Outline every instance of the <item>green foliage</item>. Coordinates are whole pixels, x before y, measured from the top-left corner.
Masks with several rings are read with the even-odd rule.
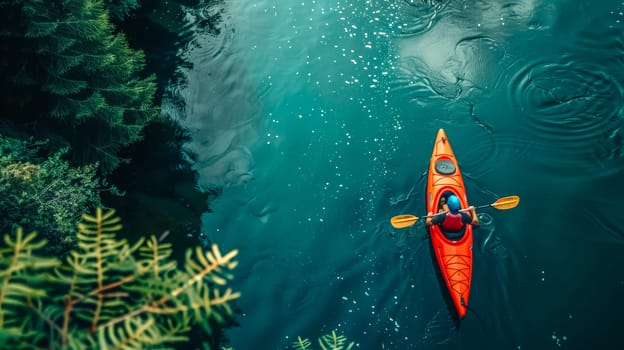
[[[116,33],[102,0],[58,0],[54,1],[34,0],[0,1],[0,33],[7,37],[4,57],[0,58],[5,91],[16,91],[5,100],[12,107],[9,111],[16,114],[25,111],[39,122],[43,121],[67,142],[72,145],[72,159],[82,165],[100,161],[103,173],[107,174],[123,161],[115,154],[119,149],[138,140],[141,136],[141,129],[159,113],[153,103],[156,88],[154,75],[143,79],[140,74],[145,65],[144,53],[130,49],[123,33]],[[120,9],[132,7],[133,1],[115,1]]]
[[[333,333],[324,335],[319,339],[319,344],[323,350],[350,350],[354,346],[353,342],[347,344],[347,339],[344,335],[337,336],[336,332],[332,330]]]
[[[335,331],[331,331],[333,333],[324,335],[318,338],[319,344],[322,350],[349,350],[353,348],[355,344],[352,342],[348,343],[347,338],[343,335],[338,336]],[[311,341],[307,338],[301,338],[299,335],[297,341],[292,343],[292,349],[299,350],[311,350]]]
[[[301,338],[299,335],[297,338],[297,341],[292,343],[293,349],[302,350],[310,350],[311,348],[311,341],[307,338]]]
[[[48,277],[41,272],[57,267],[60,263],[59,259],[40,257],[32,254],[33,251],[39,250],[45,245],[46,241],[33,242],[35,235],[34,231],[24,237],[22,229],[18,228],[13,241],[9,235],[4,237],[4,246],[0,247],[0,277],[2,281],[0,288],[0,348],[27,348],[28,342],[41,337],[34,329],[23,328],[25,323],[32,322],[32,314],[24,314],[21,308],[15,305],[33,305],[33,300],[44,298],[48,295],[43,288]]]
[[[0,232],[14,231],[17,226],[29,227],[43,235],[49,242],[45,250],[55,255],[68,251],[72,244],[77,222],[80,217],[79,213],[86,209],[93,209],[100,204],[99,193],[102,185],[96,176],[95,166],[71,167],[62,157],[65,150],[60,151],[46,159],[42,159],[37,155],[42,143],[33,143],[0,136]]]
[[[199,248],[187,251],[184,269],[180,269],[171,258],[171,244],[162,243],[154,236],[130,246],[126,240],[117,238],[117,233],[122,229],[119,218],[111,211],[105,212],[98,208],[94,216],[84,215],[79,227],[77,247],[63,264],[57,259],[42,257],[36,253],[45,245],[45,241],[35,241],[35,232],[23,237],[21,228],[17,230],[14,241],[6,234],[4,246],[0,247],[0,277],[2,281],[0,292],[0,348],[59,349],[132,349],[149,348],[168,349],[177,343],[189,341],[187,335],[192,328],[207,320],[220,320],[232,313],[228,303],[240,296],[229,288],[221,290],[233,276],[229,272],[236,267],[236,250],[223,255],[214,244],[209,252]]]
[[[112,16],[120,20],[122,20],[130,16],[131,13],[140,6],[139,2],[136,0],[104,0],[105,5]]]

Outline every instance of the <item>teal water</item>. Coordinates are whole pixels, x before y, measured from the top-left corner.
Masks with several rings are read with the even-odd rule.
[[[203,217],[203,233],[223,248],[241,250],[234,287],[241,292],[239,326],[226,332],[234,349],[287,349],[298,335],[313,339],[334,329],[366,349],[584,349],[594,346],[609,349],[624,349],[624,338],[620,335],[624,278],[624,231],[621,222],[624,166],[624,3],[620,1],[585,2],[576,0],[452,1],[261,0],[212,2],[187,17],[197,24],[193,43],[180,53],[190,66],[182,70],[187,80],[174,89],[187,105],[181,110],[169,105],[193,136],[188,148],[196,153],[201,187],[223,187],[223,192]],[[482,210],[480,214],[483,225],[474,232],[474,271],[469,313],[458,331],[453,329],[434,270],[427,235],[421,223],[400,232],[389,225],[390,216],[407,213],[423,216],[426,173],[437,129],[444,127],[458,157],[472,205],[488,204],[505,195],[520,195],[522,204],[511,211]],[[221,13],[220,33],[202,31],[201,19]]]

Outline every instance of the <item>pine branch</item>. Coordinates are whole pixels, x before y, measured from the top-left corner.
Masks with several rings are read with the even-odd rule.
[[[213,244],[212,252],[208,252],[205,257],[203,252],[198,247],[197,254],[197,258],[203,263],[203,267],[196,271],[192,269],[198,265],[191,260],[191,251],[187,252],[187,270],[193,271],[193,274],[182,276],[187,279],[185,283],[166,294],[156,301],[148,302],[141,307],[127,314],[120,316],[109,321],[97,328],[104,328],[109,327],[145,313],[158,314],[171,314],[203,309],[210,310],[211,307],[219,305],[226,306],[228,302],[236,299],[241,296],[239,292],[234,293],[229,287],[222,296],[217,289],[214,292],[214,298],[210,298],[208,289],[203,293],[202,302],[195,302],[191,301],[188,305],[181,304],[177,298],[183,293],[195,286],[198,290],[203,290],[204,286],[204,278],[208,277],[217,284],[224,284],[225,280],[212,274],[222,267],[226,267],[230,269],[235,268],[237,264],[233,259],[238,253],[235,249],[224,256],[222,256],[217,246]],[[162,306],[171,301],[178,302],[177,307],[164,307]]]
[[[142,268],[151,271],[155,280],[159,280],[162,278],[161,273],[167,273],[175,269],[177,265],[175,261],[168,261],[172,253],[172,243],[161,243],[153,234],[147,241],[145,246],[139,248],[139,255],[143,258],[139,262],[142,266]]]
[[[352,342],[345,346],[347,339],[346,337],[342,335],[338,336],[334,330],[331,334],[324,335],[318,339],[320,347],[324,350],[350,350],[355,344]]]
[[[15,241],[5,235],[6,247],[0,247],[0,319],[0,344],[7,344],[14,348],[26,348],[30,347],[84,349],[131,349],[149,347],[165,348],[168,343],[183,342],[192,326],[199,325],[210,332],[207,316],[217,323],[222,322],[225,314],[232,314],[229,303],[241,295],[228,288],[223,291],[213,286],[223,286],[233,277],[229,271],[236,267],[236,250],[223,255],[215,244],[208,252],[199,248],[187,251],[184,271],[177,268],[175,260],[171,260],[172,246],[168,243],[160,243],[154,235],[131,246],[124,240],[117,240],[116,235],[121,226],[113,211],[104,212],[99,208],[94,216],[84,215],[77,234],[77,248],[71,252],[64,266],[56,259],[37,258],[32,252],[44,246],[46,241],[34,242],[35,233],[24,236],[21,230],[17,232]],[[39,285],[51,287],[49,297]]]
[[[152,317],[148,317],[147,319],[143,320],[139,318],[125,319],[122,327],[116,327],[112,326],[100,329],[97,334],[99,346],[104,349],[133,349],[142,348],[147,345],[154,345],[160,343],[161,337],[159,330],[156,326],[155,321]]]
[[[92,314],[88,315],[81,311],[77,316],[83,319],[90,318],[90,332],[95,333],[106,303],[105,299],[111,295],[104,292],[136,279],[135,275],[128,275],[120,278],[110,283],[104,283],[106,271],[115,270],[125,270],[119,263],[126,259],[137,246],[129,248],[125,240],[119,241],[115,239],[115,233],[121,230],[120,218],[114,216],[114,210],[103,213],[101,208],[97,208],[95,216],[83,215],[83,222],[79,223],[78,242],[78,247],[82,252],[72,251],[68,261],[73,270],[73,274],[69,281],[69,291],[65,298],[65,311],[62,332],[63,345],[67,344],[67,335],[69,322],[76,305],[87,300],[94,302],[94,308],[91,310]],[[95,282],[95,288],[91,288],[91,281]]]
[[[76,289],[78,276],[78,270],[74,269],[69,285],[69,290],[64,298],[65,304],[63,316],[63,321],[61,331],[61,343],[63,347],[67,346],[68,342],[68,331],[69,327],[70,315],[73,310],[73,306],[78,302],[71,299],[74,294]],[[79,266],[79,264],[74,264],[74,266]],[[75,256],[73,258],[77,259]],[[58,270],[57,273],[58,276]]]
[[[306,350],[310,349],[311,345],[311,341],[307,338],[302,338],[299,336],[298,336],[296,341],[292,343],[292,348],[295,350]]]
[[[48,316],[43,313],[40,305],[35,305],[33,300],[29,298],[28,297],[26,305],[34,312],[34,313],[38,315],[40,319],[44,321],[48,326],[54,330],[59,334],[63,333],[62,332],[62,329]]]
[[[14,241],[8,234],[4,236],[5,247],[0,248],[0,277],[2,281],[0,288],[0,329],[1,337],[8,338],[7,343],[15,347],[23,348],[24,343],[20,340],[29,338],[33,340],[40,337],[36,331],[29,328],[33,323],[33,314],[46,322],[47,318],[42,314],[34,311],[31,306],[47,296],[46,290],[41,287],[47,282],[46,271],[50,270],[59,265],[59,261],[54,258],[45,258],[33,254],[45,246],[46,240],[35,241],[36,233],[32,232],[25,236],[21,227],[16,230]]]

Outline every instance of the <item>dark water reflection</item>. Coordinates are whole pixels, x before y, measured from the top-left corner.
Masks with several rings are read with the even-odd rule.
[[[313,338],[337,328],[364,349],[468,348],[491,349],[585,349],[592,345],[615,350],[624,346],[617,330],[624,284],[620,195],[624,194],[623,108],[624,6],[621,1],[585,2],[569,0],[477,1],[317,1],[290,3],[266,0],[206,5],[206,13],[220,12],[224,21],[216,34],[199,31],[183,55],[191,68],[181,69],[186,81],[174,90],[186,102],[184,109],[168,106],[193,133],[187,147],[196,153],[201,186],[221,186],[223,193],[204,217],[204,233],[227,249],[240,248],[242,258],[235,286],[242,291],[240,328],[227,332],[235,349],[285,349],[297,335]],[[436,130],[445,127],[460,161],[471,202],[476,205],[490,203],[500,196],[521,195],[521,207],[508,211],[483,210],[484,225],[475,232],[475,261],[470,313],[458,331],[449,326],[443,292],[438,285],[423,224],[398,232],[389,227],[387,218],[403,212],[422,216],[426,170]]]

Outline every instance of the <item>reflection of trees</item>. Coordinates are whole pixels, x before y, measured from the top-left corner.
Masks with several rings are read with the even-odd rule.
[[[196,186],[197,173],[192,167],[191,160],[192,156],[183,151],[182,146],[190,138],[177,122],[164,118],[160,118],[145,128],[143,140],[121,151],[122,156],[132,156],[132,162],[121,166],[111,175],[111,181],[127,194],[123,197],[104,197],[105,203],[130,213],[139,220],[135,223],[127,221],[128,232],[148,232],[156,234],[169,230],[173,240],[180,241],[189,240],[191,235],[195,244],[200,232],[202,213],[207,212],[209,198],[217,194],[217,190],[202,191]]]
[[[182,149],[183,145],[189,141],[189,136],[178,123],[162,112],[161,117],[145,128],[142,141],[123,149],[122,156],[132,158],[131,163],[122,165],[111,177],[111,181],[127,194],[123,198],[107,197],[104,201],[119,209],[128,208],[126,212],[136,213],[133,217],[148,219],[150,227],[145,227],[145,220],[134,230],[128,232],[146,232],[161,233],[168,229],[174,240],[188,240],[187,236],[193,236],[194,244],[200,232],[201,222],[201,214],[208,211],[208,199],[217,193],[215,189],[204,192],[196,187],[197,173],[192,167],[193,157]],[[184,100],[170,96],[169,86],[180,82],[182,78],[176,75],[180,67],[188,64],[179,57],[178,51],[190,43],[199,25],[212,32],[220,19],[220,12],[204,17],[198,15],[205,4],[200,0],[179,0],[171,1],[145,0],[140,2],[140,7],[130,11],[130,16],[113,18],[118,28],[125,32],[131,45],[142,49],[145,53],[149,73],[157,74],[158,90],[156,97],[158,105],[165,98],[183,108]],[[123,6],[124,0],[110,0],[108,6]],[[190,12],[196,18],[207,18],[207,21],[194,20],[192,24],[187,20]],[[221,0],[208,2],[218,4]],[[126,225],[135,225],[132,221]]]
[[[140,7],[131,12],[129,19],[119,18],[113,18],[119,28],[125,32],[128,39],[133,46],[139,47],[145,52],[148,64],[147,70],[157,75],[158,88],[157,103],[164,95],[168,95],[168,85],[172,83],[179,83],[182,79],[178,72],[178,67],[191,64],[179,58],[178,51],[187,46],[198,32],[218,34],[218,25],[221,20],[221,10],[208,12],[205,8],[215,8],[222,0],[203,1],[199,0],[175,0],[171,1],[151,0],[141,0]],[[123,3],[123,0],[109,0],[113,3]],[[190,22],[188,14],[194,19]]]

